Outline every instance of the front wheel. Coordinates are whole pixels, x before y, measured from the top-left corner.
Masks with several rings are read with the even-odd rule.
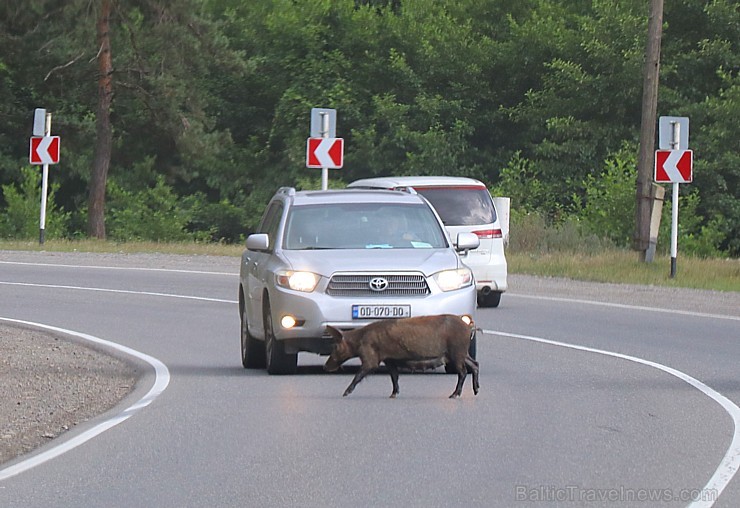
[[[242,364],[244,368],[249,368],[254,369],[265,368],[265,346],[263,342],[250,335],[248,328],[248,318],[246,310],[242,310],[241,315],[241,354]]]
[[[268,303],[265,307],[264,315],[265,345],[265,357],[266,367],[269,374],[273,374],[286,375],[295,374],[297,370],[297,353],[289,354],[285,352],[284,344],[275,338],[271,311]]]

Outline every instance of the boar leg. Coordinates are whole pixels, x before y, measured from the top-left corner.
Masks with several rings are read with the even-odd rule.
[[[455,391],[451,394],[449,398],[455,398],[461,395],[464,382],[467,376],[467,370],[464,362],[457,362],[456,366],[458,373],[458,379]]]
[[[399,379],[398,367],[395,361],[387,360],[384,362],[389,372],[393,387],[393,391],[389,398],[396,398],[399,392],[398,377]]]
[[[469,356],[465,360],[466,367],[472,372],[473,382],[473,390],[475,395],[477,395],[479,391],[479,366],[478,362],[474,360]]]
[[[377,364],[373,367],[367,367],[364,363],[358,372],[357,372],[352,381],[344,392],[343,396],[346,396],[352,393],[357,384],[367,375],[375,370],[378,366]]]

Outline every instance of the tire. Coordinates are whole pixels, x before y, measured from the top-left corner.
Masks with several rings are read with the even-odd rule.
[[[248,330],[248,319],[246,310],[241,310],[241,354],[242,364],[244,368],[257,369],[265,368],[265,347],[264,342],[252,337]]]
[[[477,298],[477,303],[479,307],[489,307],[494,308],[499,306],[502,294],[502,292],[493,291],[484,296],[481,292],[478,293]]]
[[[266,368],[269,374],[280,375],[291,375],[297,373],[297,353],[291,354],[285,353],[284,344],[275,338],[273,328],[272,315],[268,301],[265,306],[263,318],[263,322],[265,334],[265,358]]]

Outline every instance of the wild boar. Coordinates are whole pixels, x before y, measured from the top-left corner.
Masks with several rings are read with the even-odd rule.
[[[438,315],[376,321],[358,329],[343,332],[331,326],[327,326],[327,330],[335,340],[333,351],[324,365],[324,369],[331,372],[339,370],[342,363],[351,358],[360,357],[361,367],[343,394],[345,396],[349,395],[364,377],[378,368],[381,362],[385,364],[389,372],[393,386],[391,398],[395,398],[399,392],[398,379],[398,367],[409,367],[413,369],[436,367],[445,363],[454,367],[458,374],[457,386],[449,398],[459,397],[469,370],[473,374],[473,391],[477,396],[479,389],[479,364],[469,354],[469,346],[475,330],[474,323],[467,324],[458,316],[446,314]]]

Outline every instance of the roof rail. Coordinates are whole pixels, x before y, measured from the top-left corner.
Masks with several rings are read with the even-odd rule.
[[[277,192],[277,194],[283,194],[289,196],[294,196],[296,192],[295,188],[285,186],[287,187],[280,187]]]

